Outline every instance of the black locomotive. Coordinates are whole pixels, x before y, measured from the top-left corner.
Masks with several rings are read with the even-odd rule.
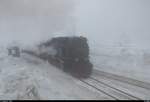
[[[41,48],[49,48],[51,47],[55,49],[56,50],[56,54],[52,55],[53,54],[41,53],[39,56],[44,59],[48,60],[51,64],[58,66],[58,68],[60,68],[64,71],[71,74],[72,75],[79,78],[86,78],[90,76],[92,72],[92,64],[90,63],[89,56],[89,47],[87,41],[88,40],[84,37],[80,36],[81,37],[59,37],[53,38],[50,40],[40,44],[38,47]]]
[[[56,37],[49,40],[38,45],[38,48],[40,53],[36,53],[31,51],[25,51],[23,52],[29,53],[33,55],[37,56],[44,60],[48,60],[49,62],[50,63],[56,66],[61,69],[65,72],[66,72],[75,77],[80,78],[87,78],[91,75],[92,71],[92,67],[93,67],[89,59],[89,47],[87,41],[88,40],[84,37],[80,36],[81,37]]]

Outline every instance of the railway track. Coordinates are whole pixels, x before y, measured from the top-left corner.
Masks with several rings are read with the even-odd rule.
[[[123,91],[112,86],[108,84],[98,80],[92,77],[90,77],[90,78],[82,80],[79,80],[88,86],[96,90],[98,91],[96,92],[102,93],[110,97],[115,100],[142,100],[142,99],[132,95]]]
[[[150,83],[144,82],[134,79],[122,76],[117,75],[102,71],[96,70],[94,69],[93,73],[95,76],[99,75],[97,76],[102,76],[113,79],[114,80],[120,81],[124,83],[126,83],[139,87],[149,90],[150,90]]]
[[[149,95],[150,97],[149,83],[144,82],[136,80],[129,78],[124,77],[105,72],[94,70],[92,76],[90,78],[83,81],[86,85],[87,84],[96,89],[101,89],[98,91],[104,91],[104,93],[110,96],[112,96],[113,99],[118,100],[123,100],[121,99],[130,100],[148,100],[150,99]]]

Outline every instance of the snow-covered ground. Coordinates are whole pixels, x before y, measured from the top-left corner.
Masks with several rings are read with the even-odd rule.
[[[21,58],[15,58],[7,55],[7,50],[5,49],[1,49],[0,52],[0,99],[59,99],[87,99],[112,99],[104,94],[100,94],[94,90],[84,86],[79,80],[75,79],[69,75],[66,74],[61,71],[48,63],[25,54],[21,54]]]
[[[94,64],[95,68],[102,71],[108,72],[119,75],[135,79],[147,82],[150,82],[150,50],[148,49],[141,49],[134,47],[130,46],[132,47],[111,46],[104,46],[100,45],[98,46],[91,46],[91,55],[90,53],[91,60]]]
[[[16,58],[9,56],[8,57],[7,49],[3,47],[0,47],[0,99],[111,99],[111,98],[102,93],[99,93],[95,90],[91,89],[78,80],[74,78],[46,62],[32,56],[24,54],[22,54],[20,58]],[[98,46],[100,47],[94,46],[90,46],[91,49],[90,54],[90,59],[92,63],[93,63],[95,67],[93,68],[103,71],[131,78],[147,82],[149,82],[150,76],[150,55],[149,50],[139,49],[131,47],[132,48],[122,47],[118,47],[112,46],[114,47]]]

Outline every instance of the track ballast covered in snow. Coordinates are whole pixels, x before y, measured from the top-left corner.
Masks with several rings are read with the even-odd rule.
[[[112,98],[104,94],[100,94],[97,92],[86,87],[76,79],[75,79],[69,75],[66,74],[62,71],[49,64],[49,63],[32,56],[25,54],[21,54],[21,58],[17,58],[10,56],[8,56],[7,51],[8,50],[2,49],[1,48],[0,55],[0,99],[40,99],[68,99],[110,99]]]

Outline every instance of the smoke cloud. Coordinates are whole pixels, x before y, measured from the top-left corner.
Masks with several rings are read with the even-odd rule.
[[[57,32],[64,31],[69,23],[70,25],[73,20],[72,12],[73,12],[75,5],[74,1],[72,0],[0,0],[0,37],[1,35],[0,43],[2,44],[14,41],[18,41],[22,43],[26,43],[31,44],[46,38],[50,37],[55,32]]]
[[[0,0],[0,7],[1,7],[0,11],[1,11],[0,15],[17,16],[40,16],[38,15],[43,16],[62,16],[66,15],[72,10],[73,6],[73,0],[41,0],[43,1],[39,0]]]

